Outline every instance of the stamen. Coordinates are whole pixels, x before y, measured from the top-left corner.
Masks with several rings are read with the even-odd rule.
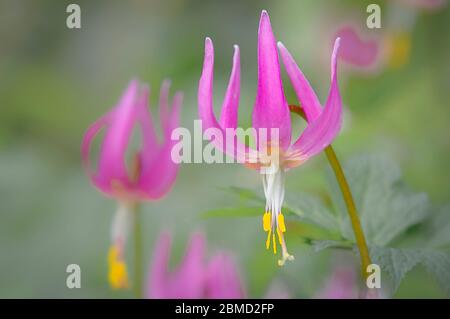
[[[271,229],[269,229],[269,230],[266,242],[266,249],[269,249],[270,245]]]
[[[273,241],[273,251],[276,256],[277,251],[276,248],[276,244],[275,235],[274,233],[272,237]]]
[[[266,211],[263,216],[263,227],[264,231],[269,231],[271,227],[271,215],[270,213]]]
[[[108,265],[109,267],[108,280],[110,284],[113,289],[124,289],[129,287],[128,277],[126,264],[121,257],[118,250],[116,246],[112,245],[110,249],[108,255]]]
[[[287,260],[292,261],[295,259],[293,255],[291,255],[288,253],[286,244],[284,238],[284,237],[281,233],[281,237],[282,243],[281,242],[282,252],[282,258],[278,260],[278,264],[279,266],[283,266]]]
[[[278,216],[278,226],[281,232],[286,232],[286,228],[284,220],[284,216],[281,212]]]

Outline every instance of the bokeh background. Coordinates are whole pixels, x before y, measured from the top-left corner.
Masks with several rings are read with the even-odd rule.
[[[110,224],[117,205],[93,188],[83,170],[80,157],[80,143],[85,130],[96,119],[113,106],[130,79],[136,77],[151,85],[151,105],[156,110],[161,80],[171,78],[174,89],[185,91],[182,126],[191,128],[197,113],[196,92],[202,64],[204,38],[209,35],[215,43],[215,105],[220,105],[231,68],[232,44],[240,44],[242,76],[239,122],[242,127],[249,127],[256,90],[256,51],[258,20],[262,9],[268,9],[276,37],[288,47],[324,102],[329,84],[329,55],[336,26],[350,19],[369,34],[385,34],[401,20],[405,9],[416,11],[408,26],[412,41],[408,59],[400,66],[385,68],[374,74],[356,72],[343,66],[341,70],[341,88],[346,109],[344,130],[334,144],[341,159],[366,151],[387,153],[401,165],[407,183],[415,190],[427,192],[436,206],[449,202],[450,158],[450,61],[450,13],[448,7],[435,12],[426,12],[401,6],[394,11],[392,1],[324,0],[238,1],[141,1],[48,1],[0,0],[0,297],[87,298],[133,297],[130,292],[113,292],[108,286],[106,257],[110,239]],[[329,276],[338,259],[353,262],[350,256],[343,256],[331,251],[313,252],[311,247],[299,245],[293,250],[297,261],[279,269],[272,255],[264,250],[265,235],[258,217],[201,219],[200,213],[213,208],[230,206],[237,199],[220,189],[232,185],[258,189],[261,177],[239,165],[188,164],[182,166],[173,191],[164,199],[144,205],[143,224],[146,266],[150,262],[154,243],[162,230],[171,230],[175,237],[172,259],[176,265],[192,230],[202,230],[206,233],[210,254],[219,249],[231,250],[235,256],[249,295],[262,298],[271,282],[280,282],[293,297],[304,298],[314,296]],[[324,187],[325,158],[321,156],[288,174],[287,191],[313,191]],[[394,297],[445,297],[437,284],[419,267],[409,274]],[[365,29],[366,5],[377,2],[382,7],[382,28],[377,31]],[[82,28],[71,30],[66,27],[66,6],[72,2],[81,5]],[[82,289],[66,288],[66,266],[72,263],[80,264],[82,271]],[[293,91],[286,84],[288,101],[295,104]]]

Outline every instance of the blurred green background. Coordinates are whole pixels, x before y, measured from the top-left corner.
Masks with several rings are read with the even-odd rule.
[[[110,291],[106,278],[106,257],[110,239],[110,224],[117,205],[93,189],[81,166],[80,145],[85,129],[114,104],[131,78],[137,77],[151,86],[151,105],[156,108],[160,83],[165,77],[172,80],[174,90],[185,91],[182,126],[190,128],[197,115],[196,91],[202,63],[204,38],[209,35],[215,43],[215,106],[220,105],[231,68],[232,44],[240,44],[242,77],[239,122],[242,127],[249,127],[256,90],[256,49],[258,20],[262,9],[268,9],[276,37],[287,46],[319,95],[321,102],[325,100],[329,84],[329,55],[334,27],[350,17],[364,29],[367,4],[377,2],[382,6],[382,29],[378,33],[388,32],[391,1],[328,1],[324,0],[236,1],[105,1],[26,1],[0,0],[0,297],[87,298],[132,297],[131,293]],[[450,172],[450,94],[450,13],[448,8],[434,13],[417,12],[411,27],[412,45],[409,62],[401,68],[384,70],[376,75],[359,75],[345,69],[341,71],[341,88],[346,110],[344,130],[334,144],[340,158],[367,151],[387,153],[401,164],[407,183],[415,190],[427,192],[435,205],[448,203]],[[182,166],[173,191],[164,199],[144,205],[144,240],[146,265],[150,261],[153,245],[161,230],[171,230],[175,235],[173,258],[175,265],[182,254],[187,239],[193,230],[204,230],[207,235],[210,254],[219,249],[230,249],[236,256],[249,296],[262,297],[273,279],[282,283],[293,297],[304,298],[313,296],[327,280],[337,258],[349,259],[328,251],[316,253],[308,246],[297,245],[293,252],[297,260],[283,268],[278,267],[273,256],[264,249],[265,236],[259,218],[223,218],[204,220],[199,214],[215,207],[232,206],[236,198],[219,189],[231,185],[262,189],[259,175],[239,165],[213,165],[191,164]],[[324,187],[325,158],[321,156],[290,173],[287,180],[287,191],[313,191]],[[395,297],[444,297],[437,285],[421,268],[416,268],[404,281]],[[81,7],[82,28],[71,30],[66,27],[66,5],[77,2]],[[82,270],[82,289],[66,288],[66,265],[78,263]],[[295,97],[283,70],[288,102],[295,103]]]

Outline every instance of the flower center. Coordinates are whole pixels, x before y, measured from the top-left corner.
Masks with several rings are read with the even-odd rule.
[[[285,170],[281,167],[277,165],[271,165],[270,167],[265,169],[263,175],[263,183],[266,202],[265,212],[263,216],[263,229],[268,233],[266,243],[266,248],[269,249],[272,243],[274,255],[277,253],[277,242],[276,237],[278,237],[278,242],[281,247],[282,258],[278,260],[278,264],[281,266],[288,260],[294,260],[294,257],[288,253],[286,243],[283,235],[286,231],[286,228],[284,220],[284,216],[281,211],[284,198],[285,188],[284,190],[285,174]]]

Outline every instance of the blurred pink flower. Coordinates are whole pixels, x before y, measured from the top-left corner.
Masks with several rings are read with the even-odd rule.
[[[201,299],[244,298],[245,294],[234,262],[231,256],[225,252],[220,252],[214,255],[209,262],[205,262],[205,240],[203,234],[197,233],[192,235],[181,264],[172,272],[169,271],[169,259],[171,247],[171,236],[167,233],[163,233],[160,237],[155,249],[152,263],[149,274],[146,296],[147,298],[168,299],[186,299],[190,298]]]
[[[339,267],[335,269],[323,288],[316,297],[319,299],[354,299],[358,298],[357,282],[356,277],[355,270],[351,267]]]
[[[108,278],[112,287],[116,289],[129,287],[127,270],[124,258],[124,251],[130,220],[133,216],[132,212],[137,202],[144,200],[157,200],[169,191],[176,178],[178,167],[171,159],[172,142],[170,136],[173,129],[178,126],[182,95],[178,92],[174,98],[172,108],[169,108],[169,82],[164,82],[161,89],[160,102],[160,119],[163,132],[163,142],[159,143],[156,136],[149,108],[149,90],[147,86],[139,84],[138,80],[132,80],[115,107],[91,125],[86,132],[83,139],[81,150],[83,163],[94,186],[108,196],[118,200],[118,209],[113,221],[111,230],[112,244],[108,256],[109,271]],[[94,138],[104,127],[105,131],[100,150],[99,160],[96,172],[91,166],[89,158],[90,149]],[[134,155],[132,164],[127,167],[126,158],[133,130],[139,127],[142,134],[142,146]]]
[[[283,91],[276,43],[267,11],[262,11],[258,33],[258,70],[257,93],[252,118],[252,125],[255,130],[258,148],[255,150],[241,144],[235,139],[233,145],[237,145],[238,153],[229,151],[224,145],[215,144],[219,149],[231,156],[240,158],[239,150],[243,149],[246,154],[246,164],[259,170],[262,175],[266,202],[265,212],[263,216],[263,228],[268,234],[266,242],[267,249],[272,245],[276,255],[276,235],[282,250],[282,257],[278,262],[281,266],[288,260],[295,259],[288,253],[284,235],[286,228],[281,210],[284,197],[284,186],[286,170],[300,165],[320,152],[331,143],[340,130],[342,118],[342,104],[337,82],[337,57],[340,39],[336,40],[332,58],[330,93],[323,112],[320,104],[313,90],[283,45],[279,42],[279,47],[295,89],[302,97],[301,101],[308,118],[308,126],[295,142],[291,143],[291,129],[290,110]],[[199,117],[203,122],[203,129],[214,128],[222,132],[222,136],[226,136],[226,129],[236,129],[240,89],[240,67],[239,46],[234,46],[233,66],[219,121],[215,117],[213,107],[213,78],[214,56],[213,44],[210,38],[206,38],[203,69],[198,90]],[[278,138],[272,139],[261,145],[260,129],[270,130],[277,129]],[[257,153],[257,161],[253,163],[251,154]],[[260,159],[267,159],[267,153],[270,158],[268,162]]]
[[[356,299],[360,298],[365,299],[374,299],[383,298],[380,289],[359,289],[357,274],[355,270],[352,266],[345,266],[341,265],[336,267],[333,271],[330,278],[326,282],[324,286],[315,297],[318,299]]]
[[[163,144],[158,143],[148,103],[149,95],[149,88],[139,84],[137,80],[132,80],[116,106],[88,128],[83,139],[82,148],[82,154],[83,162],[94,186],[107,195],[121,200],[130,201],[151,200],[158,199],[168,192],[176,177],[178,166],[171,159],[171,149],[174,142],[169,138],[173,129],[178,126],[182,94],[176,93],[171,111],[169,107],[169,82],[162,84],[160,100],[160,119],[163,129]],[[126,155],[133,129],[140,126],[142,134],[142,147],[135,155],[135,162],[131,170],[126,167]],[[101,147],[97,173],[92,170],[89,160],[90,147],[94,137],[99,133],[102,128],[106,129]]]

